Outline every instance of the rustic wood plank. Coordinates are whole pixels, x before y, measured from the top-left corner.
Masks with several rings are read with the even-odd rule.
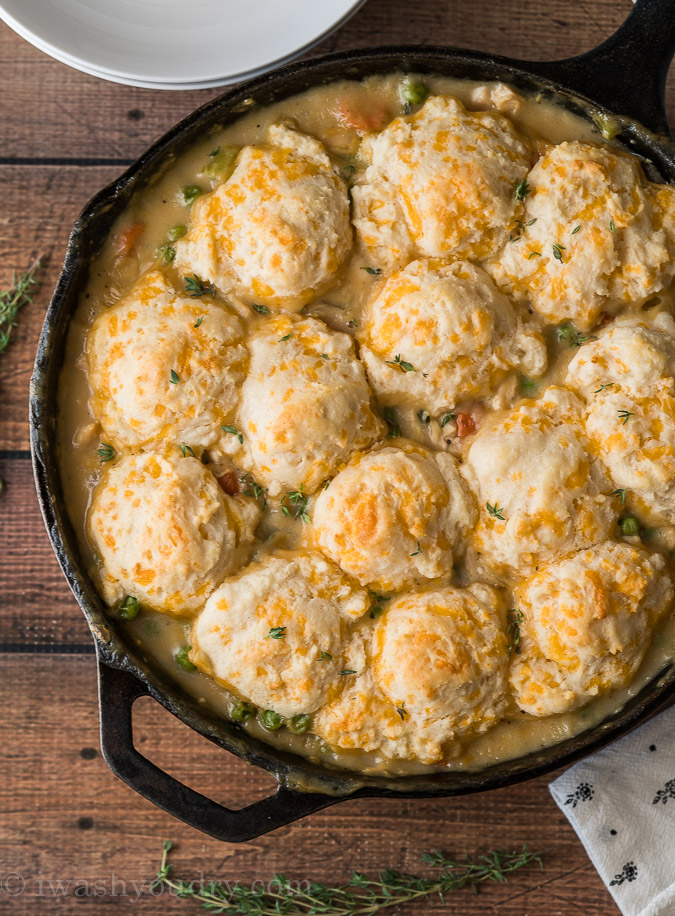
[[[119,166],[85,168],[50,166],[0,166],[0,185],[3,189],[3,206],[0,218],[0,289],[11,285],[13,272],[25,270],[38,255],[43,257],[44,266],[39,275],[41,285],[34,302],[20,312],[15,337],[0,359],[0,451],[17,449],[24,450],[29,447],[27,419],[29,382],[44,314],[60,271],[70,230],[81,209],[98,190],[118,176],[124,168]]]
[[[50,647],[65,646],[91,646],[91,638],[86,622],[61,572],[50,546],[37,503],[29,460],[0,459],[0,475],[5,485],[5,491],[0,499],[0,631],[0,647],[35,646],[44,651]]]
[[[450,900],[444,912],[475,916],[490,912],[504,916],[552,916],[582,912],[587,916],[605,916],[616,911],[568,825],[550,798],[545,778],[511,789],[461,799],[350,801],[242,846],[226,846],[204,837],[136,796],[108,771],[98,752],[94,658],[0,655],[2,703],[12,708],[13,734],[0,748],[0,871],[19,873],[27,883],[23,894],[13,899],[13,912],[34,913],[37,906],[53,914],[88,913],[99,907],[127,912],[135,884],[143,889],[134,911],[157,914],[159,905],[147,888],[165,838],[176,840],[176,868],[185,878],[216,877],[233,882],[266,879],[280,869],[300,880],[342,881],[356,868],[373,872],[387,865],[420,872],[419,853],[437,847],[454,854],[527,844],[544,851],[546,870],[519,873],[511,885],[487,888],[477,897],[466,891]],[[139,750],[197,789],[236,806],[266,795],[270,788],[269,778],[195,735],[149,699],[134,714]],[[163,900],[161,906],[173,912],[197,912],[189,902]],[[413,916],[428,914],[431,908],[424,904],[405,910]],[[89,888],[89,895],[78,900],[77,888]]]

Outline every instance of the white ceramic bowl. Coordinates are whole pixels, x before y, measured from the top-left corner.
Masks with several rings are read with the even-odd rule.
[[[115,82],[155,89],[185,89],[208,88],[252,77],[291,60],[314,46],[349,19],[367,0],[189,0],[98,0],[0,0],[0,16],[11,28],[43,52],[78,70]]]

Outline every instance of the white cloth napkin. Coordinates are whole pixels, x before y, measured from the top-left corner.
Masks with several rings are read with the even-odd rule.
[[[576,831],[594,865],[624,916],[675,916],[675,705],[614,744],[572,767],[550,785],[551,794]]]

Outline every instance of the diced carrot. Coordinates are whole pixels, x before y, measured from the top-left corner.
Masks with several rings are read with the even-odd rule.
[[[456,417],[457,433],[458,438],[464,438],[476,432],[480,426],[485,412],[484,405],[478,402],[459,412],[458,410]]]
[[[463,413],[459,412],[456,417],[457,433],[458,438],[463,438],[475,432],[476,430],[476,425],[474,417],[469,413]]]
[[[237,477],[235,473],[230,471],[221,476],[217,477],[217,481],[225,493],[230,496],[236,496],[239,492],[239,487]]]
[[[372,102],[365,98],[361,98],[356,94],[350,94],[342,98],[336,106],[335,113],[337,119],[342,126],[359,134],[382,129],[391,120],[391,113],[381,102]]]
[[[140,237],[145,227],[144,222],[137,222],[118,233],[115,239],[115,246],[119,254],[123,256],[127,256],[132,252]]]

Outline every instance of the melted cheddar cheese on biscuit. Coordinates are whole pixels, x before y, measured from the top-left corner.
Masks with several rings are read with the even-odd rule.
[[[481,428],[469,447],[463,469],[480,509],[479,521],[471,539],[478,556],[479,566],[500,577],[511,579],[546,560],[604,540],[617,518],[610,495],[612,485],[602,465],[591,457],[582,426],[583,404],[576,396],[561,388],[550,388],[537,400],[525,400],[511,410],[494,416]]]
[[[315,731],[332,745],[342,748],[378,749],[390,757],[415,758],[425,763],[438,763],[445,757],[457,756],[466,740],[491,728],[503,716],[506,706],[506,683],[508,660],[503,623],[503,607],[496,590],[477,584],[465,589],[447,587],[404,595],[392,601],[373,630],[359,629],[355,632],[347,652],[347,661],[352,675],[346,678],[339,696],[320,710],[315,719]]]
[[[337,691],[347,622],[363,615],[368,605],[366,592],[351,582],[332,564],[320,556],[308,553],[274,555],[249,566],[239,575],[225,581],[212,595],[193,625],[191,659],[198,667],[245,699],[285,717],[312,713]]]
[[[274,125],[269,128],[267,145],[246,146],[240,151],[232,175],[211,193],[199,198],[193,206],[188,234],[176,246],[176,266],[214,284],[223,293],[236,292],[261,303],[296,310],[314,298],[334,279],[350,251],[352,238],[346,185],[332,165],[322,143],[283,125]]]
[[[398,590],[451,574],[454,548],[461,554],[461,541],[476,517],[469,491],[458,472],[456,460],[448,454],[432,452],[406,440],[398,439],[395,445],[382,447],[358,456],[319,493],[314,506],[312,538],[317,547],[360,583],[382,591]]]
[[[243,447],[237,459],[273,495],[302,486],[305,493],[310,493],[348,461],[354,451],[364,448],[384,432],[384,424],[370,409],[371,396],[362,366],[356,357],[349,335],[331,330],[318,319],[280,315],[269,318],[249,339],[250,367],[241,391],[239,423],[243,436]]]
[[[673,585],[665,570],[665,558],[628,545],[607,542],[548,564],[515,588],[515,602],[521,614],[519,653],[514,655],[509,679],[520,708],[534,716],[547,716],[583,706],[593,698],[630,682],[645,654],[654,628],[670,606],[673,598]]]
[[[376,288],[366,307],[361,352],[374,391],[382,404],[424,409],[436,415],[454,408],[460,400],[490,397],[514,368],[534,378],[542,375],[547,365],[547,353],[540,330],[517,315],[509,300],[497,290],[487,274],[479,267],[469,262],[446,262],[418,260],[390,276]]]
[[[221,428],[234,413],[245,371],[247,352],[243,342],[244,330],[242,323],[224,304],[186,298],[177,294],[159,271],[151,271],[142,278],[125,298],[99,316],[89,332],[87,348],[90,384],[93,390],[92,409],[101,424],[105,438],[117,447],[134,446],[171,441],[202,447],[210,446],[223,436]]]
[[[675,270],[675,238],[672,214],[675,210],[675,189],[648,183],[637,160],[589,143],[565,142],[551,148],[537,163],[528,176],[523,218],[514,228],[514,237],[486,266],[498,285],[517,302],[529,304],[548,322],[555,323],[570,319],[581,331],[594,327],[603,312],[613,314],[623,307],[637,307],[671,283]]]
[[[618,322],[601,332],[596,340],[583,345],[568,367],[566,382],[586,398],[585,429],[594,453],[606,466],[616,488],[625,492],[629,505],[639,508],[641,516],[657,524],[664,521],[675,526],[675,322],[669,314],[662,313],[652,321],[634,317]]]
[[[382,267],[401,266],[416,256],[484,258],[506,239],[518,205],[514,198],[514,184],[525,178],[532,163],[532,147],[519,133],[509,119],[497,112],[468,112],[456,98],[436,96],[430,98],[416,114],[396,118],[379,134],[366,136],[359,151],[368,164],[365,174],[353,187],[354,223],[360,239],[376,263]]]
[[[98,576],[104,596],[109,603],[116,603],[126,594],[135,596],[148,607],[171,614],[189,613],[200,607],[223,578],[245,563],[252,547],[254,529],[259,519],[259,511],[252,500],[231,498],[222,491],[212,474],[194,457],[182,457],[177,449],[168,456],[158,453],[126,454],[106,469],[93,495],[88,517],[88,535],[101,560]]]

